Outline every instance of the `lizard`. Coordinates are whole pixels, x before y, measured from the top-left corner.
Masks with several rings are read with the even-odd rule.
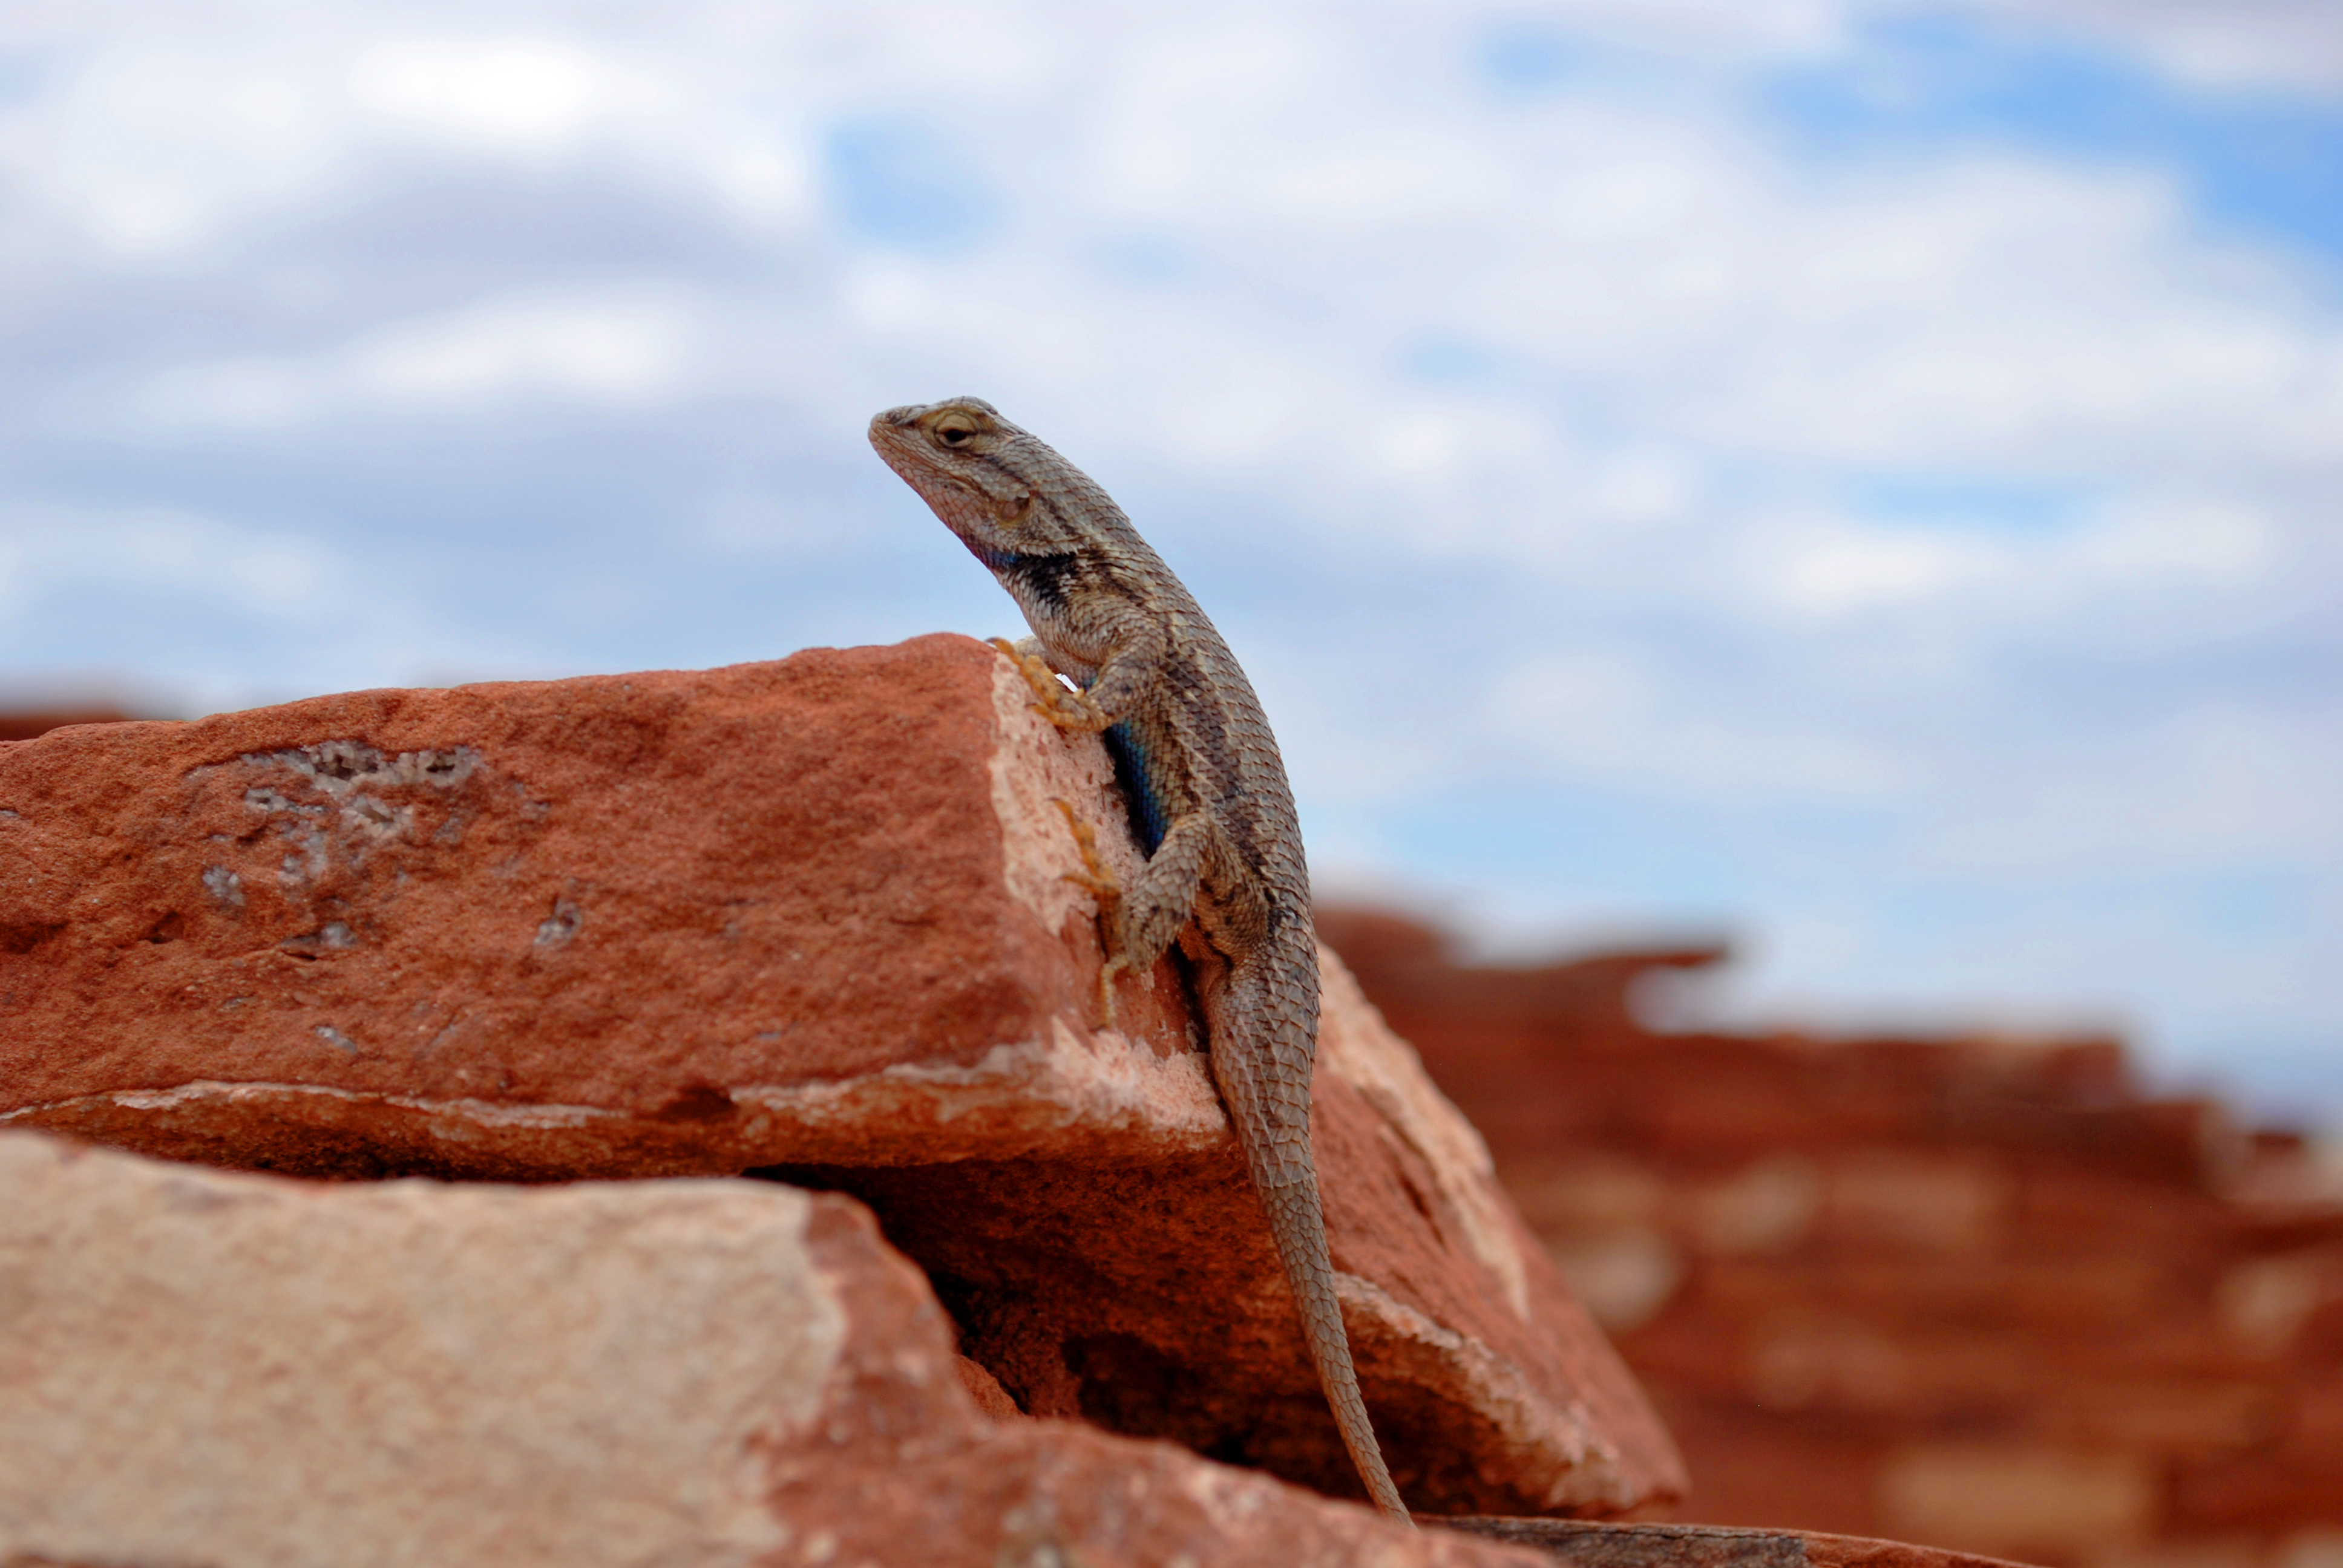
[[[1125,889],[1096,856],[1091,828],[1061,801],[1088,870],[1071,879],[1095,896],[1106,954],[1100,980],[1102,1010],[1111,1024],[1114,977],[1146,972],[1191,921],[1217,961],[1198,965],[1212,1076],[1229,1113],[1299,1312],[1305,1342],[1345,1445],[1374,1503],[1389,1516],[1412,1523],[1385,1463],[1363,1404],[1337,1298],[1309,1126],[1321,989],[1308,876],[1296,810],[1281,754],[1255,692],[1230,649],[1191,594],[1097,483],[982,399],[963,397],[882,411],[870,424],[871,445],[1014,598],[1035,634],[1017,643],[993,639],[1033,689],[1035,709],[1061,730],[1101,733],[1129,797],[1145,864]]]

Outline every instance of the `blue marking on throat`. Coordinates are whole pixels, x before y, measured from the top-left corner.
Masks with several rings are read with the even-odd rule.
[[[962,542],[981,563],[997,574],[1020,568],[1037,558],[1020,554],[1014,551],[990,548],[964,538]]]
[[[1149,782],[1144,749],[1126,723],[1118,723],[1106,729],[1101,736],[1114,763],[1117,779],[1131,809],[1134,830],[1144,853],[1151,857],[1163,840],[1169,826],[1161,802]]]

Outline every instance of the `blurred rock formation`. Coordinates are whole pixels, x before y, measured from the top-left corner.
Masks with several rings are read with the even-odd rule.
[[[1634,994],[1650,977],[1717,962],[1716,949],[1608,954],[1534,969],[1460,964],[1437,931],[1386,912],[1325,910],[1320,927],[1393,1029],[1414,1042],[1431,1076],[1481,1129],[1521,1210],[1644,1382],[1684,1450],[1694,1484],[1683,1518],[1880,1535],[2087,1568],[2337,1568],[2343,1563],[2343,1203],[2300,1137],[2243,1128],[2218,1102],[2145,1093],[2116,1040],[1819,1039],[1795,1034],[1659,1033],[1638,1022]]]
[[[69,707],[13,709],[0,711],[0,742],[31,739],[58,729],[77,725],[115,723],[127,720],[132,716],[116,708],[93,705],[79,705]]]

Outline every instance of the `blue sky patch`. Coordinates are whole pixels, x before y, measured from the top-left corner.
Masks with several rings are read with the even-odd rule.
[[[2059,531],[2079,519],[2088,493],[2079,487],[1936,472],[1886,472],[1852,477],[1842,488],[1851,511],[1875,520],[2017,535],[2037,535]]]
[[[1466,383],[1488,380],[1496,371],[1496,359],[1487,348],[1468,340],[1448,336],[1426,337],[1403,347],[1398,357],[1398,369],[1413,379],[1435,383]]]
[[[1777,75],[1763,95],[1765,106],[1817,157],[1906,156],[1983,143],[2158,167],[2175,175],[2206,219],[2291,240],[2332,260],[2343,260],[2343,102],[2280,93],[2191,90],[2112,54],[2020,37],[1942,15],[1879,24],[1866,29],[1859,51],[1838,64]]]
[[[1684,911],[1687,923],[1722,925],[1710,912],[1746,908],[1753,890],[1732,837],[1694,810],[1607,789],[1565,787],[1536,791],[1486,786],[1448,792],[1390,815],[1385,825],[1402,859],[1425,879],[1484,879],[1502,867],[1517,873],[1527,867],[1576,900],[1642,913],[1661,908]]]
[[[1584,53],[1552,30],[1515,25],[1497,27],[1482,35],[1477,60],[1483,77],[1500,88],[1516,93],[1544,92],[1569,81],[1578,75]]]
[[[946,134],[931,126],[899,118],[850,121],[832,128],[826,147],[825,167],[838,216],[853,233],[883,245],[918,251],[944,251],[965,247],[990,227],[999,205],[968,161],[959,156]]]

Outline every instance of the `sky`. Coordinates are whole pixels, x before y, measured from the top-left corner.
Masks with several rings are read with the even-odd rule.
[[[1547,4],[598,4],[19,0],[0,9],[0,701],[101,695],[184,716],[361,687],[703,667],[929,632],[1017,633],[1014,607],[866,447],[873,410],[968,391],[988,397],[1101,480],[1203,601],[1260,687],[1287,753],[1322,892],[1397,900],[1511,956],[1719,933],[1742,957],[1702,1004],[1717,1016],[1862,1027],[2122,1030],[2165,1082],[2210,1085],[2291,1121],[2343,1117],[2343,19],[2328,0],[1566,0]]]

